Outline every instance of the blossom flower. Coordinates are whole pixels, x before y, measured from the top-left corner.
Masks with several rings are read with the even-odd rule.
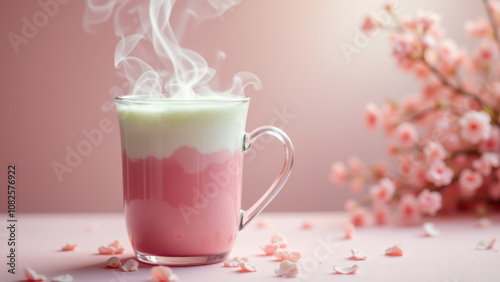
[[[396,156],[398,154],[399,150],[400,149],[396,146],[397,145],[393,143],[389,143],[387,147],[387,153],[391,156]]]
[[[395,189],[394,183],[389,179],[387,178],[382,178],[377,184],[372,186],[370,189],[370,195],[373,201],[377,203],[386,203],[390,201],[394,195]]]
[[[488,185],[488,194],[491,198],[491,199],[496,201],[499,200],[500,200],[500,183],[498,182],[494,182],[496,183],[490,183],[492,184]]]
[[[337,187],[341,188],[345,187],[347,180],[348,175],[347,174],[347,169],[343,163],[341,162],[336,162],[332,165],[330,175],[330,179]]]
[[[433,160],[437,159],[442,160],[446,157],[446,152],[442,144],[436,141],[429,141],[423,150],[425,155],[428,160]]]
[[[386,3],[384,7],[387,12],[391,13],[395,12],[395,11],[398,7],[399,4],[397,4],[393,2],[388,2],[390,3]]]
[[[361,226],[366,225],[368,221],[368,217],[369,213],[367,209],[363,207],[359,207],[352,211],[351,214],[351,221],[353,225],[357,226]]]
[[[414,58],[415,54],[415,41],[414,37],[410,35],[405,33],[406,34],[397,34],[392,36],[392,52],[397,61],[398,65],[406,69],[409,67],[411,62]]]
[[[474,21],[466,21],[464,25],[464,28],[468,37],[476,37],[481,38],[492,37],[493,33],[493,31],[490,24],[484,17],[481,17]]]
[[[440,16],[437,14],[432,12],[422,11],[418,11],[416,15],[416,22],[421,25],[422,29],[427,29],[434,25],[439,23],[441,20]]]
[[[474,195],[477,190],[483,183],[483,179],[480,173],[473,171],[469,169],[464,169],[461,173],[459,179],[459,184],[462,195],[466,196],[470,196]]]
[[[432,72],[431,71],[425,64],[421,63],[415,63],[414,66],[414,72],[417,78],[423,79],[427,79]],[[428,44],[426,45],[430,45],[432,44]]]
[[[424,189],[418,196],[418,200],[420,211],[425,214],[432,215],[430,216],[435,215],[436,212],[441,208],[442,204],[442,197],[440,193],[438,192],[431,192],[427,189]]]
[[[454,151],[459,149],[460,145],[460,140],[457,134],[449,134],[446,138],[446,139],[444,143],[446,150],[450,151]]]
[[[472,164],[473,164],[473,168],[478,171],[484,176],[489,176],[491,173],[492,168],[494,168],[498,167],[500,163],[500,159],[498,154],[496,153],[490,152],[486,152],[482,154],[481,158],[474,160]]]
[[[349,185],[350,190],[354,193],[356,194],[360,194],[362,191],[364,187],[364,179],[361,177],[357,177],[353,179],[352,179]]]
[[[496,43],[493,39],[483,39],[476,48],[473,53],[472,58],[473,67],[477,70],[487,70],[491,66],[493,62],[497,60],[499,55],[498,47]]]
[[[348,212],[353,212],[359,205],[360,204],[356,201],[352,199],[350,199],[346,201],[344,205],[344,209]]]
[[[364,120],[367,127],[369,131],[373,131],[381,122],[381,114],[382,116],[380,109],[373,103],[368,103],[365,107]]]
[[[379,24],[372,14],[368,14],[365,18],[363,23],[362,26],[362,31],[366,33],[364,34],[371,35],[379,28]]]
[[[384,162],[379,162],[375,164],[374,164],[372,168],[372,173],[374,177],[374,178],[378,180],[383,178],[386,177],[388,169],[387,164]]]
[[[422,93],[423,95],[423,99],[428,100],[435,101],[439,101],[442,97],[443,92],[444,94],[442,85],[437,82],[433,81],[429,82],[427,82],[423,87]]]
[[[397,106],[392,103],[386,103],[382,109],[382,121],[386,136],[391,136],[398,123],[398,111]]]
[[[492,14],[496,21],[500,21],[500,3],[496,1],[488,1],[488,6]]]
[[[412,166],[411,167],[409,174],[409,179],[413,186],[417,188],[424,187],[427,183],[426,174],[427,170],[427,166],[426,164],[422,164],[418,165],[416,164]]]
[[[373,212],[373,216],[376,224],[382,225],[387,223],[389,219],[390,211],[389,206],[385,204],[377,203],[374,205]]]
[[[401,18],[402,27],[406,30],[416,30],[418,26],[418,23],[415,17],[411,17],[411,16],[406,15]]]
[[[432,162],[429,167],[426,173],[426,180],[430,182],[436,186],[437,187],[448,185],[451,183],[453,176],[453,170],[447,166],[446,165],[442,160],[437,159]]]
[[[500,148],[500,128],[497,126],[493,126],[491,132],[490,136],[488,139],[481,141],[479,148],[481,152],[489,151],[491,152],[498,151]]]
[[[437,49],[437,55],[439,59],[440,63],[439,71],[446,77],[454,73],[458,65],[463,61],[464,57],[464,53],[460,50],[455,42],[449,39],[441,41]]]
[[[415,95],[409,95],[403,99],[401,103],[403,112],[407,114],[410,113],[417,113],[420,109],[422,105],[422,99],[419,93]]]
[[[350,171],[352,175],[357,176],[359,176],[363,174],[364,173],[365,167],[363,163],[359,158],[355,156],[352,156],[348,158],[347,163]]]
[[[409,148],[413,146],[417,140],[418,139],[418,135],[416,127],[412,123],[406,122],[402,122],[396,129],[396,139],[400,147],[405,148]]]
[[[418,222],[419,221],[421,217],[421,213],[419,209],[419,205],[417,199],[414,195],[410,194],[406,194],[401,197],[401,198],[398,205],[399,212],[401,216],[402,221],[409,224]]]
[[[459,124],[461,127],[461,137],[466,141],[472,144],[476,144],[483,140],[487,140],[490,136],[492,127],[490,126],[491,118],[486,112],[480,111],[472,111],[474,110],[466,112],[460,119]]]

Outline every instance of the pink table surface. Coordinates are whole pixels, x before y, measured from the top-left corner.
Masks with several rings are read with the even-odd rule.
[[[448,218],[435,218],[428,220],[435,223],[441,233],[436,237],[424,237],[421,225],[408,227],[388,226],[372,226],[357,228],[355,238],[348,240],[343,238],[343,229],[348,217],[342,213],[268,213],[260,216],[269,218],[271,225],[268,229],[258,229],[255,222],[239,233],[231,256],[246,256],[259,270],[253,273],[243,273],[237,268],[225,268],[220,264],[192,267],[175,267],[174,271],[182,281],[391,281],[434,281],[438,282],[500,281],[500,253],[497,249],[500,242],[491,250],[480,251],[474,248],[479,240],[500,239],[500,217],[492,217],[493,224],[485,229],[476,227],[477,220],[472,217]],[[2,258],[0,281],[24,281],[22,267],[27,266],[48,277],[49,281],[51,277],[67,273],[71,274],[75,281],[151,281],[150,266],[141,263],[138,271],[128,273],[113,269],[107,269],[102,265],[110,256],[97,254],[97,248],[118,239],[126,249],[125,253],[117,256],[123,261],[134,256],[126,236],[124,220],[122,214],[17,214],[17,239],[16,275],[7,273],[7,231],[4,226],[0,232],[0,254]],[[289,249],[302,252],[299,278],[279,278],[273,272],[280,264],[270,256],[265,256],[258,246],[269,242],[271,236],[278,232],[284,234],[289,240]],[[345,266],[355,264],[359,265],[358,273],[350,275],[333,274],[332,268],[334,264]],[[389,257],[384,255],[385,248],[397,243],[403,244],[406,254],[402,257]],[[357,248],[369,255],[366,261],[349,260],[351,248]],[[78,250],[71,252],[58,251],[67,242],[78,242]],[[315,227],[309,231],[300,228],[304,219],[313,222]],[[6,224],[6,216],[2,213],[2,220]]]

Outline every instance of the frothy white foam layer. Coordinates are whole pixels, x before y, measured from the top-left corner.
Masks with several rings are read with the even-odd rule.
[[[173,102],[160,101],[156,103],[148,102],[144,104],[127,104],[117,103],[117,109],[120,125],[122,147],[126,152],[128,157],[134,159],[153,156],[159,159],[168,158],[178,149],[185,146],[197,149],[199,153],[204,154],[215,153],[227,148],[231,152],[241,150],[248,108],[248,102],[223,102],[219,101]]]

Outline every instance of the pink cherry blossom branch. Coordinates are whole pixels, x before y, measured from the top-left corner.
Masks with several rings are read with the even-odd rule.
[[[458,86],[453,85],[445,78],[443,74],[439,72],[436,68],[429,64],[424,55],[420,59],[422,63],[431,70],[433,74],[437,77],[442,84],[455,92],[467,97],[471,98],[477,102],[487,113],[493,114],[493,117],[497,117],[499,112],[492,108],[478,96],[473,94],[466,91],[462,88]],[[493,123],[498,124],[497,118],[493,118]]]
[[[441,72],[434,67],[426,60],[424,54],[420,59],[425,66],[429,68],[432,72],[439,80],[443,85],[458,93],[471,98],[481,105],[487,105],[480,98],[473,94],[466,91],[465,90],[458,86],[452,85],[445,77]]]
[[[483,0],[483,4],[486,10],[487,15],[493,30],[494,36],[497,43],[498,48],[500,49],[500,38],[498,32],[498,24],[494,17],[494,16],[491,11],[490,4],[489,0]]]
[[[412,116],[407,120],[410,121],[416,121],[426,116],[426,115],[438,110],[441,109],[441,106],[437,105],[436,106],[425,109],[418,113]]]

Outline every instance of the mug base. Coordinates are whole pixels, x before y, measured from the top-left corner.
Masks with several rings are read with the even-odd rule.
[[[228,256],[230,252],[227,252],[213,255],[195,256],[176,257],[170,256],[160,256],[148,254],[146,253],[136,252],[136,255],[139,261],[148,264],[157,265],[180,266],[193,266],[211,264],[218,263],[224,261]]]

